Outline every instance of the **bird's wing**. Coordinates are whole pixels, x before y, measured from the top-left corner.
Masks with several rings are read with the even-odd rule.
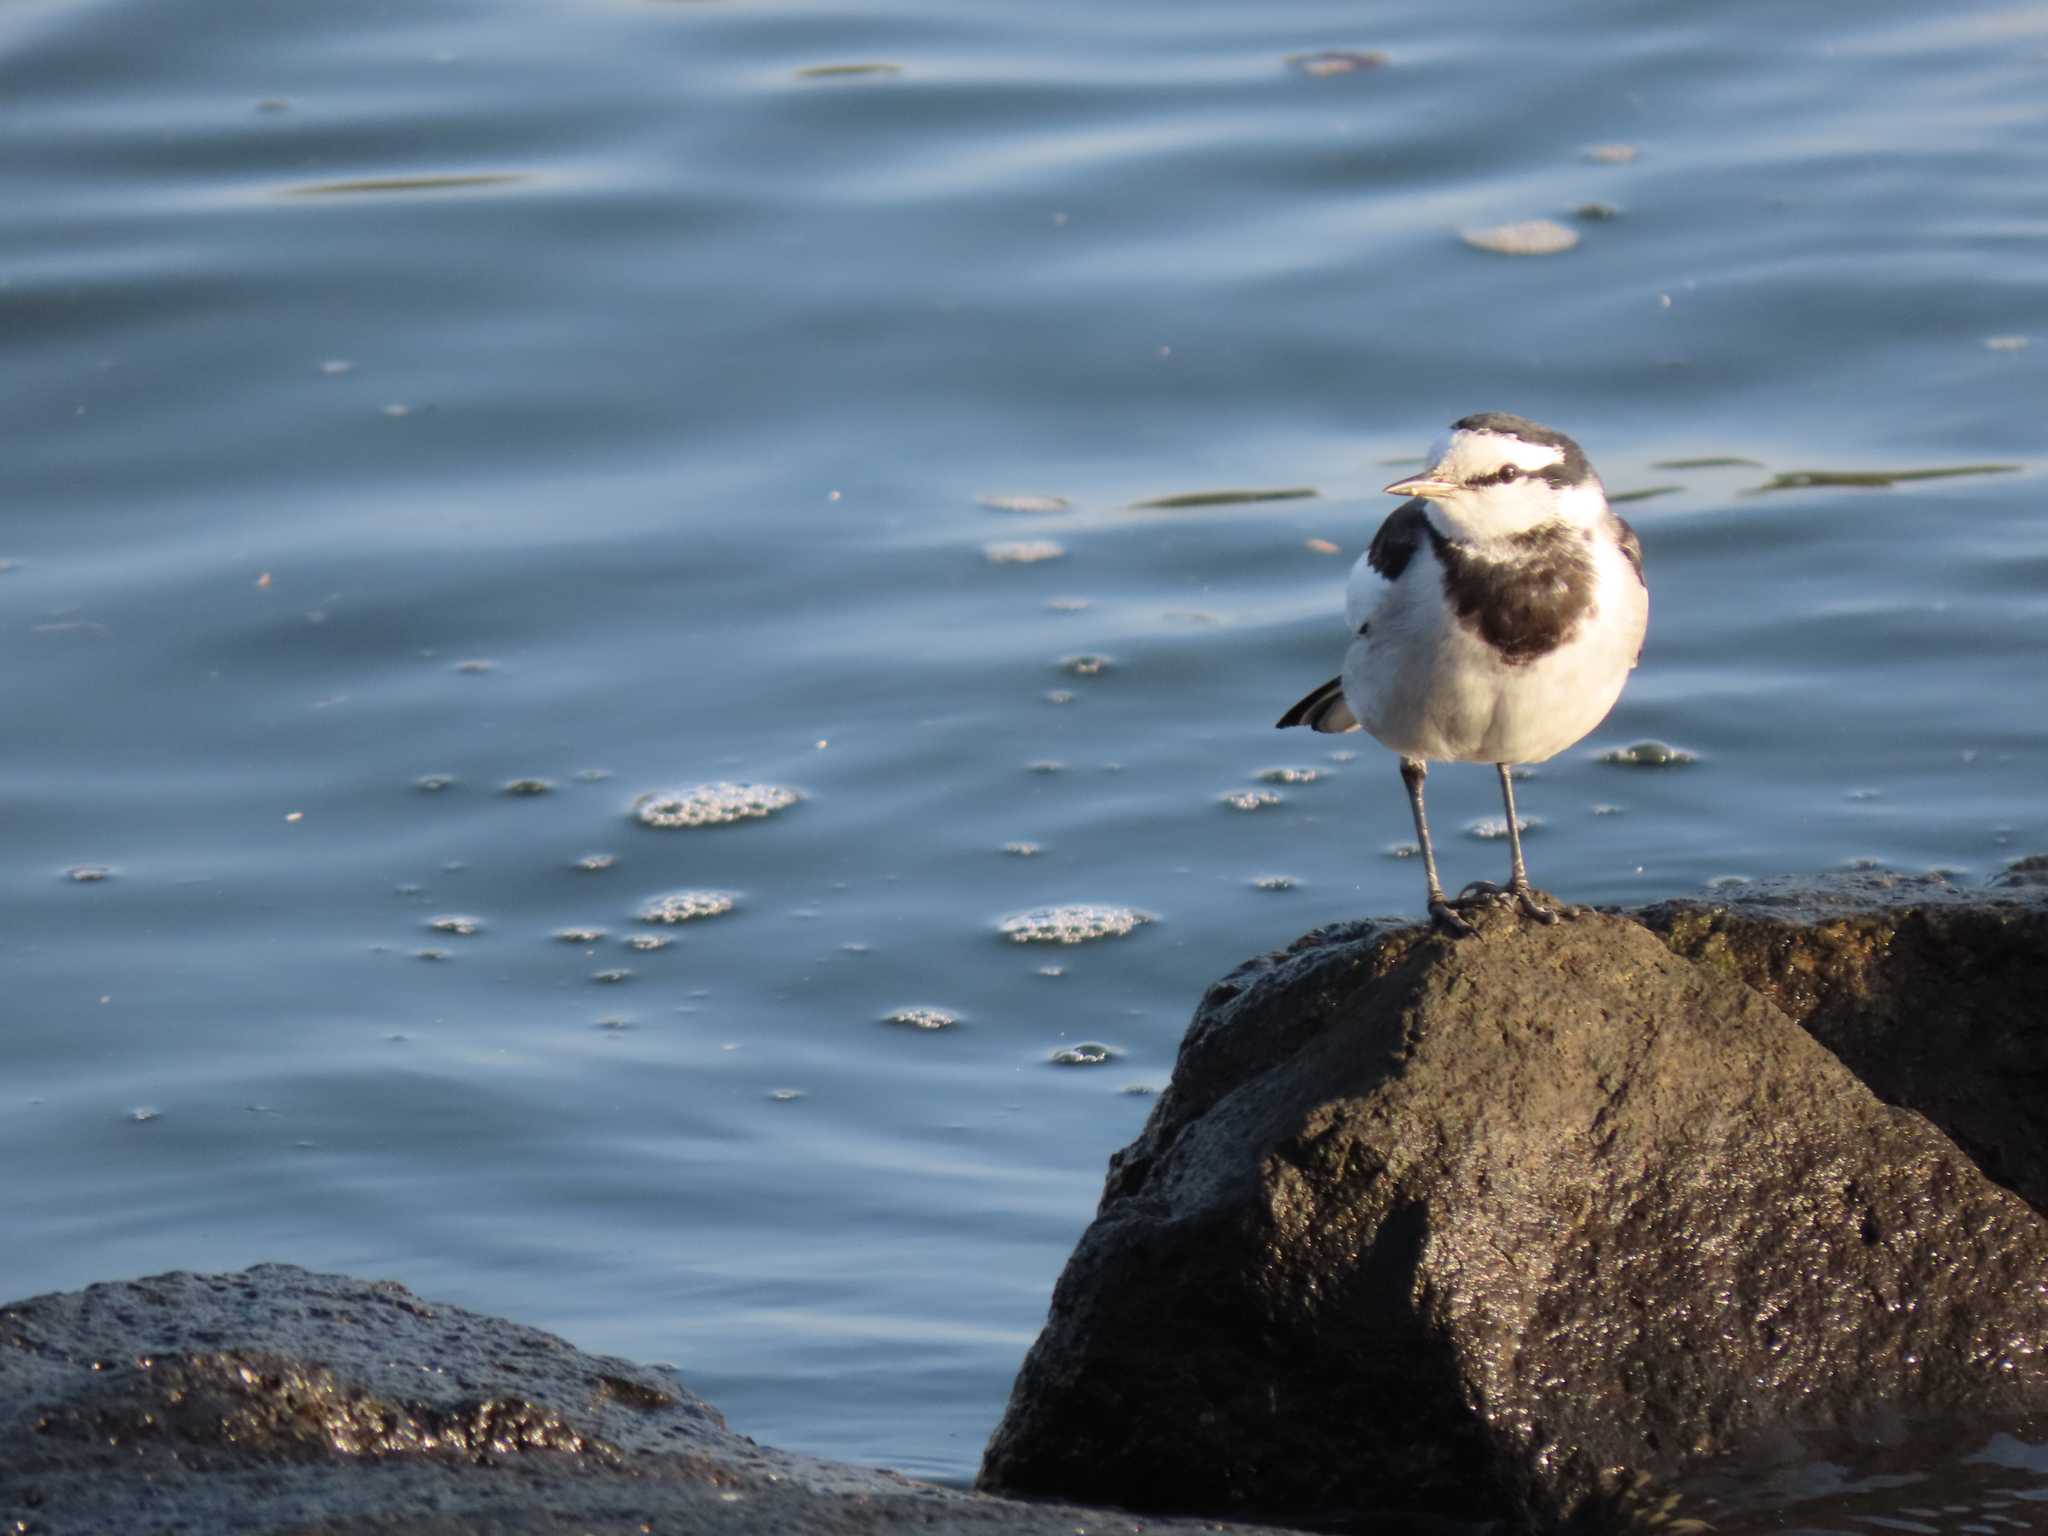
[[[1332,678],[1299,701],[1275,723],[1280,728],[1306,725],[1319,732],[1338,733],[1358,730],[1360,725],[1344,696],[1341,678]]]
[[[1364,633],[1381,601],[1408,568],[1415,553],[1430,535],[1425,501],[1418,497],[1402,504],[1381,525],[1364,556],[1354,565],[1346,589],[1346,622],[1353,635]]]
[[[1612,520],[1613,532],[1618,546],[1632,568],[1638,580],[1647,592],[1647,582],[1644,573],[1641,542],[1636,532],[1628,522],[1610,509],[1609,515]],[[1640,643],[1635,657],[1631,664],[1632,668],[1640,663],[1642,652]]]

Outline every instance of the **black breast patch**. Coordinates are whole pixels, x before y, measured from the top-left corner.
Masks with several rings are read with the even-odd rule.
[[[1569,640],[1593,606],[1595,571],[1585,540],[1560,524],[1539,528],[1503,541],[1505,557],[1494,559],[1441,535],[1423,516],[1420,524],[1441,567],[1444,596],[1462,625],[1498,652],[1509,665],[1522,665],[1548,654]]]

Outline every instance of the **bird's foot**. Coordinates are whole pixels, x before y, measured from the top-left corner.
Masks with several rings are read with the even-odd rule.
[[[1456,939],[1475,936],[1476,929],[1455,911],[1452,906],[1438,894],[1431,897],[1428,908],[1431,919],[1437,928],[1451,938]]]
[[[1545,925],[1557,923],[1561,915],[1576,917],[1576,912],[1571,909],[1558,910],[1544,905],[1525,878],[1512,880],[1505,886],[1483,880],[1471,882],[1460,891],[1454,905],[1461,907],[1483,905],[1513,905],[1522,915]]]

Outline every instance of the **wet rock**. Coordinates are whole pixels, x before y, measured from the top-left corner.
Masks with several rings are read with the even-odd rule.
[[[775,1452],[727,1430],[720,1415],[666,1370],[581,1353],[556,1336],[455,1308],[424,1303],[402,1287],[266,1264],[234,1275],[167,1274],[0,1306],[0,1527],[37,1536],[105,1536],[105,1532],[338,1533],[625,1533],[712,1529],[747,1536],[784,1532],[1013,1532],[1025,1536],[1068,1536],[1077,1528],[1132,1533],[1141,1523],[1113,1512],[1018,1504],[915,1483],[898,1475]],[[1152,1522],[1142,1528],[1193,1536],[1196,1525]]]
[[[1959,1144],[1987,1175],[2048,1212],[2048,1104],[2040,1091],[2048,1073],[2048,883],[2038,884],[2048,859],[2040,856],[2014,863],[1989,892],[1959,886],[1940,876],[1869,873],[1819,880],[1768,879],[1750,885],[1732,902],[1669,902],[1639,914],[1679,954],[1738,979],[1763,994],[1841,1059],[1880,1099],[1920,1112]]]
[[[1687,1475],[1728,1455],[1926,1413],[1959,1425],[2048,1404],[2048,1228],[2025,1203],[1992,1183],[1920,1115],[1883,1103],[1785,1014],[1723,966],[1693,963],[1629,918],[1593,915],[1548,929],[1487,912],[1477,938],[1457,945],[1420,929],[1347,925],[1250,962],[1210,989],[1184,1038],[1172,1080],[1138,1139],[1113,1157],[1098,1216],[1070,1260],[980,1471],[982,1487],[1127,1505],[1369,1528],[1384,1511],[1543,1530],[1613,1530],[1640,1519],[1712,1518],[1726,1505],[1686,1506]]]

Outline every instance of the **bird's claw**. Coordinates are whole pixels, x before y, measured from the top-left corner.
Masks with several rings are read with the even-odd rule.
[[[1475,936],[1476,929],[1455,912],[1450,904],[1438,896],[1430,900],[1428,909],[1433,923],[1450,938],[1457,939]]]
[[[1484,879],[1467,883],[1450,906],[1465,907],[1482,905],[1495,906],[1511,904],[1523,915],[1534,921],[1547,925],[1556,923],[1561,916],[1578,916],[1574,909],[1560,910],[1545,906],[1539,901],[1533,888],[1524,880],[1510,880],[1506,887]]]

